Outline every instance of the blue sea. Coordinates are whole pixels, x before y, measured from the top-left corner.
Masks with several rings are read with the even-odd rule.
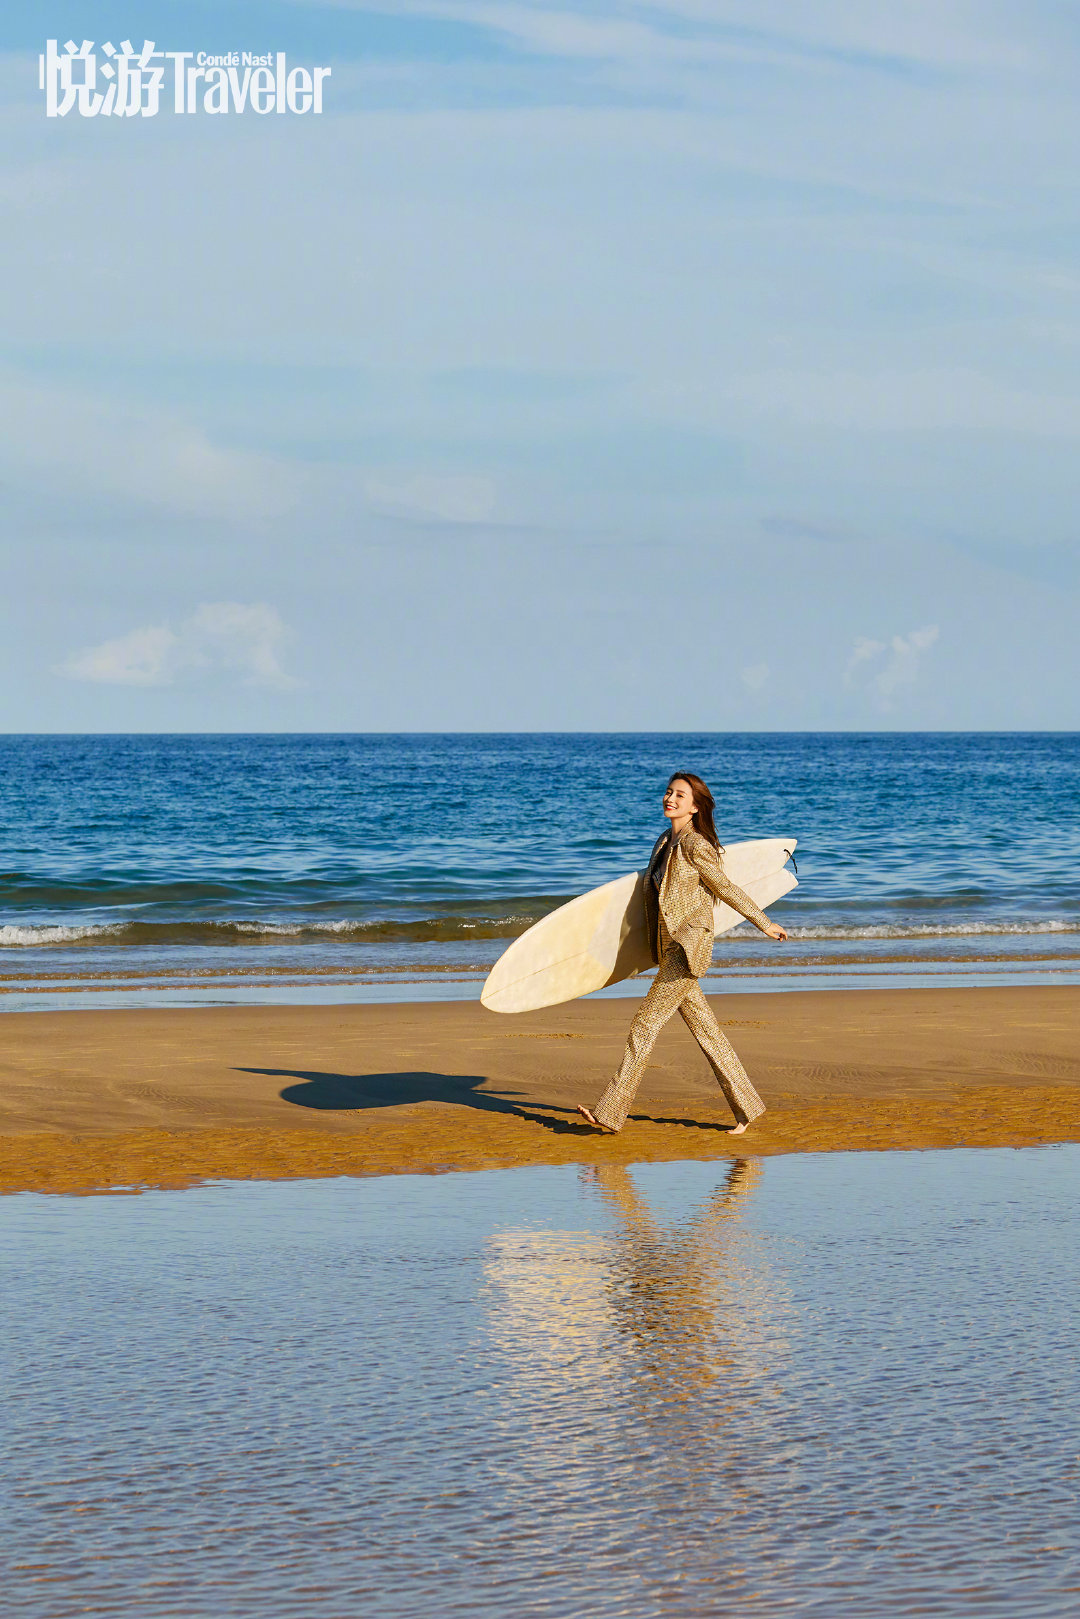
[[[0,736],[0,1004],[4,1009],[318,1000],[476,998],[489,967],[511,939],[564,900],[643,864],[663,822],[659,799],[671,769],[696,770],[714,790],[722,842],[776,835],[796,837],[799,887],[773,909],[791,941],[774,947],[747,925],[718,941],[711,988],[770,989],[873,985],[1080,982],[1080,734],[581,734]]]

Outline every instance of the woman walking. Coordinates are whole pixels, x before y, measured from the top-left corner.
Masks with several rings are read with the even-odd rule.
[[[731,1133],[741,1135],[752,1120],[763,1114],[766,1108],[709,1008],[698,982],[711,964],[713,944],[713,903],[716,898],[731,906],[773,940],[787,939],[785,929],[770,921],[752,899],[725,876],[713,820],[714,800],[702,778],[687,771],[671,776],[662,802],[671,828],[656,841],[646,874],[644,894],[651,952],[659,971],[633,1018],[620,1068],[593,1109],[580,1105],[576,1111],[593,1127],[615,1134],[622,1129],[657,1038],[665,1024],[677,1010],[704,1053],[737,1121]]]

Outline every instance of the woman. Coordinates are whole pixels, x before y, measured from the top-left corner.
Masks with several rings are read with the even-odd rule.
[[[731,1133],[737,1136],[766,1109],[735,1052],[719,1028],[697,981],[711,963],[713,944],[713,901],[717,898],[734,908],[773,940],[786,940],[786,930],[770,921],[753,900],[726,877],[713,820],[714,800],[702,778],[687,771],[671,776],[663,799],[663,812],[672,824],[655,844],[645,879],[645,902],[651,952],[659,972],[633,1018],[621,1066],[593,1110],[580,1105],[577,1111],[592,1127],[616,1134],[623,1126],[644,1073],[653,1046],[663,1026],[677,1010],[705,1054],[737,1121]]]

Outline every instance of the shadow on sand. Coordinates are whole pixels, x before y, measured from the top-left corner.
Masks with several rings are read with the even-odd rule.
[[[628,1117],[628,1122],[648,1122],[667,1125],[672,1125],[724,1134],[728,1134],[734,1129],[734,1123],[696,1119],[684,1117],[668,1117],[657,1115],[633,1114]]]
[[[281,1099],[293,1105],[319,1111],[357,1111],[432,1101],[459,1105],[480,1111],[511,1115],[540,1124],[556,1133],[591,1134],[589,1127],[572,1119],[573,1110],[553,1104],[537,1104],[547,1111],[540,1113],[520,1105],[507,1096],[477,1089],[486,1082],[484,1076],[447,1075],[424,1071],[411,1071],[349,1075],[334,1072],[241,1068],[239,1072],[294,1079],[301,1082],[285,1086],[280,1093]],[[551,1113],[569,1118],[550,1117]]]

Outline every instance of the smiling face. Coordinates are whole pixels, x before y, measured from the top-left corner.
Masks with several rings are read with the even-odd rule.
[[[666,789],[663,800],[663,813],[672,822],[673,828],[682,828],[692,817],[696,808],[693,792],[688,782],[680,777],[675,777]]]

